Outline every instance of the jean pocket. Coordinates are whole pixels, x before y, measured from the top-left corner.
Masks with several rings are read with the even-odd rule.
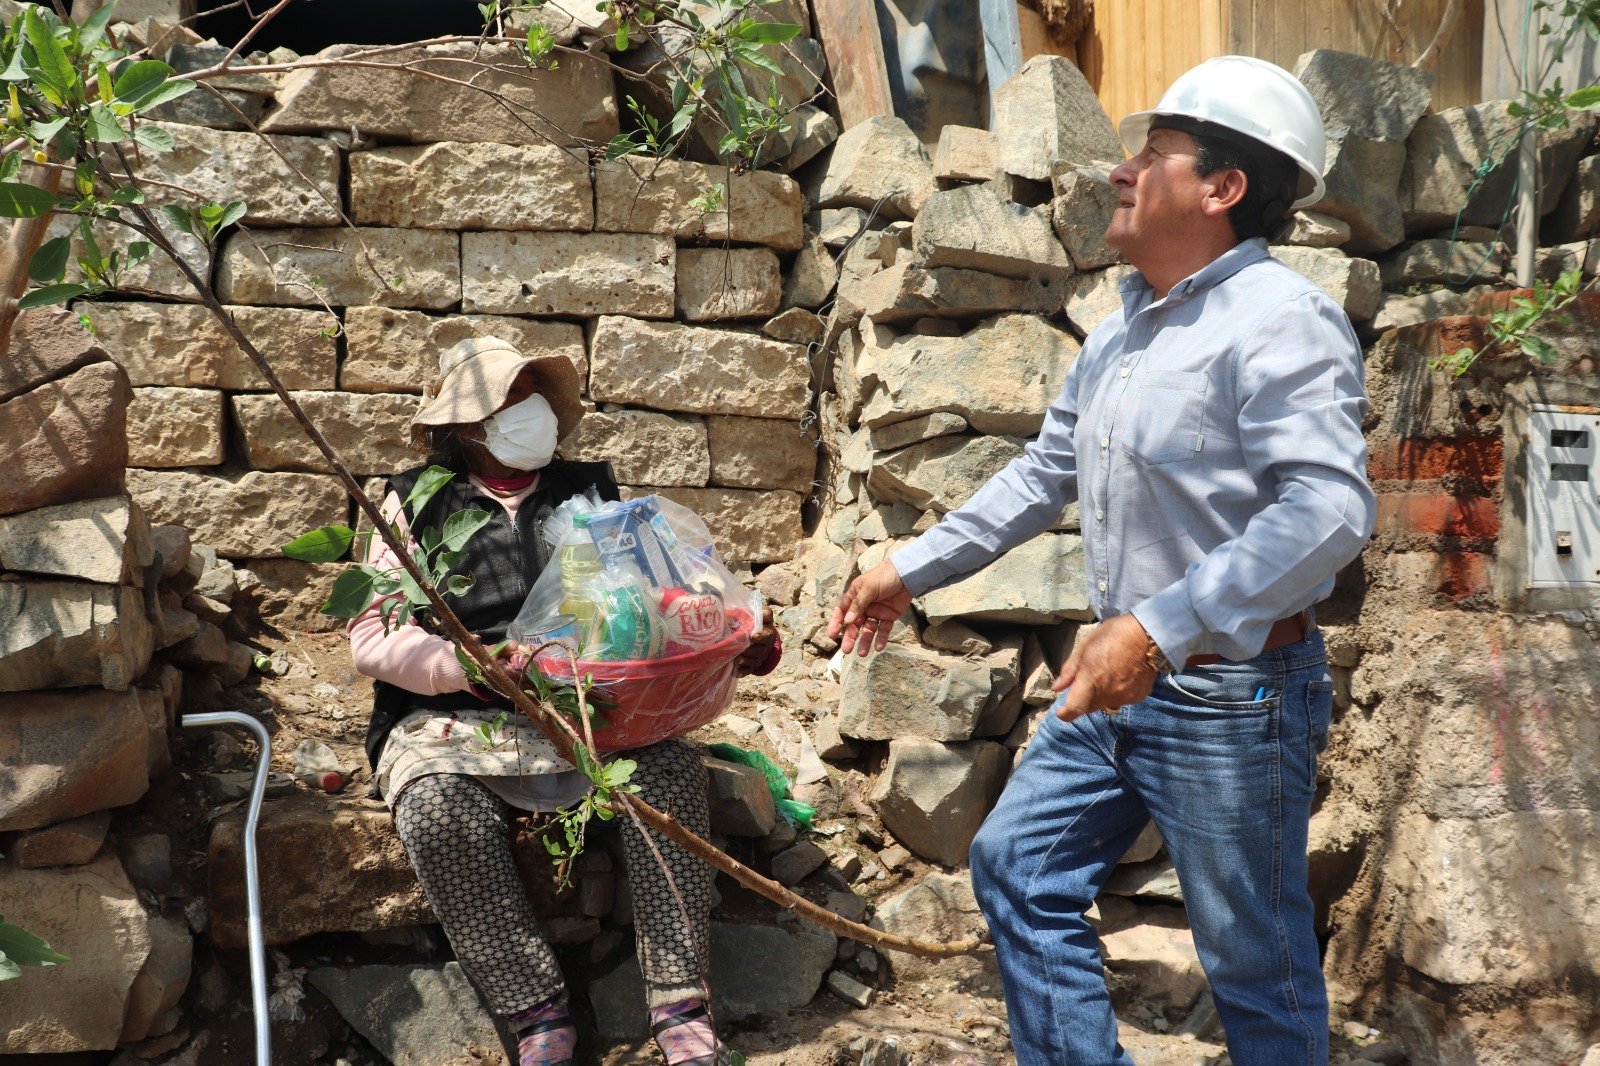
[[[1133,391],[1131,409],[1118,416],[1127,452],[1148,464],[1162,464],[1191,460],[1199,454],[1203,443],[1204,412],[1209,380],[1204,373],[1167,371],[1148,378]]]
[[[1264,709],[1272,706],[1278,698],[1279,690],[1261,670],[1239,664],[1220,663],[1205,667],[1193,667],[1180,674],[1166,676],[1163,680],[1192,703],[1203,706],[1232,710]]]
[[[1308,722],[1308,733],[1315,754],[1322,752],[1328,743],[1332,709],[1333,684],[1331,680],[1321,679],[1308,682],[1306,692],[1306,710]]]

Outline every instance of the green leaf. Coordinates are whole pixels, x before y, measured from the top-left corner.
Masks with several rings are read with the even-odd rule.
[[[116,143],[127,137],[127,130],[107,106],[96,103],[89,110],[85,131],[86,135],[90,140],[101,143]]]
[[[148,59],[132,63],[124,68],[113,84],[113,95],[115,99],[132,104],[136,104],[161,87],[174,74],[174,69],[166,63],[158,60]]]
[[[160,210],[163,216],[174,229],[199,239],[200,235],[197,231],[192,213],[185,207],[170,204],[161,206]]]
[[[245,201],[235,200],[225,204],[213,227],[214,232],[220,230],[236,222],[245,216],[248,210],[248,206]]]
[[[455,476],[454,472],[444,467],[429,466],[418,478],[411,492],[403,503],[403,507],[414,519],[433,497],[441,489]]]
[[[801,33],[801,27],[793,24],[759,22],[747,19],[740,23],[734,34],[739,39],[760,45],[777,44],[793,39]]]
[[[634,760],[618,758],[606,766],[604,773],[604,778],[608,787],[616,788],[628,784],[637,767],[637,762]]]
[[[756,46],[747,44],[743,42],[735,42],[732,46],[732,51],[739,59],[748,64],[776,76],[782,77],[785,73],[779,65]]]
[[[52,102],[63,103],[70,92],[78,83],[77,73],[60,42],[37,13],[37,8],[31,6],[25,9],[24,22],[25,31],[37,64],[35,74],[41,88],[52,89],[57,99]]]
[[[140,204],[144,202],[144,195],[141,189],[134,186],[126,186],[111,191],[105,198],[108,203],[118,205]]]
[[[471,575],[456,574],[450,576],[443,590],[448,594],[458,596],[462,595],[474,585],[474,579]]]
[[[22,297],[18,302],[18,310],[24,310],[61,303],[93,291],[90,286],[78,284],[60,284],[44,286],[33,290]]]
[[[376,573],[367,567],[351,567],[340,574],[334,583],[328,600],[321,609],[322,613],[335,617],[350,619],[357,617],[369,606],[373,598],[373,585]]]
[[[57,197],[45,190],[24,182],[0,182],[0,216],[15,218],[30,218],[39,217],[48,213],[58,205]]]
[[[458,512],[449,516],[444,525],[442,543],[448,551],[461,551],[472,536],[478,532],[491,519],[491,515],[486,511],[471,509]]]
[[[134,107],[136,112],[144,113],[160,105],[185,95],[196,88],[196,82],[183,79],[175,79],[166,82],[152,93],[137,102]]]
[[[1567,97],[1565,102],[1567,107],[1576,110],[1593,110],[1600,109],[1600,84],[1579,88]]]
[[[64,116],[48,121],[35,121],[29,125],[29,134],[37,141],[42,144],[48,144],[69,120]]]
[[[43,243],[31,258],[28,270],[30,278],[36,281],[45,282],[52,281],[61,277],[69,259],[71,248],[70,235],[51,239]]]
[[[8,181],[14,179],[20,171],[21,157],[20,152],[11,152],[0,159],[0,181]]]
[[[101,39],[115,9],[115,2],[107,2],[97,9],[83,23],[78,33],[80,49],[86,52],[91,50]]]
[[[1533,336],[1527,336],[1521,339],[1520,347],[1529,356],[1541,362],[1550,363],[1555,362],[1560,356],[1559,350],[1551,343],[1541,338]]]
[[[335,524],[322,527],[295,538],[281,547],[282,553],[289,558],[310,563],[329,563],[341,558],[348,552],[356,532],[347,526]]]
[[[153,151],[162,152],[171,151],[175,146],[175,139],[171,132],[161,127],[146,123],[138,126],[134,132],[134,139],[140,145]]]
[[[626,51],[628,47],[630,25],[625,19],[618,26],[615,35],[615,40],[614,42],[616,51]]]
[[[9,922],[0,922],[0,955],[20,965],[27,966],[50,966],[69,961],[68,957],[55,951],[41,938]]]

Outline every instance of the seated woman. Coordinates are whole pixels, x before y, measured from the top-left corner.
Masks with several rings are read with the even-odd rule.
[[[356,669],[377,681],[366,747],[376,785],[391,808],[399,836],[459,961],[518,1040],[519,1066],[571,1063],[576,1039],[561,972],[525,901],[510,849],[509,807],[541,813],[579,801],[589,784],[505,698],[470,686],[452,646],[425,612],[405,625],[386,629],[380,599],[347,626]],[[441,355],[439,381],[429,389],[412,424],[412,445],[458,474],[418,514],[419,527],[440,527],[447,515],[472,506],[491,513],[491,521],[469,541],[453,572],[472,575],[472,588],[449,602],[464,623],[490,647],[500,642],[549,557],[539,526],[559,503],[589,488],[608,501],[620,498],[608,464],[555,461],[553,451],[584,415],[578,373],[565,356],[525,357],[503,340],[480,338],[461,342]],[[642,832],[625,819],[621,828],[652,1030],[669,1064],[714,1064],[723,1060],[704,1001],[712,870],[657,833],[653,837],[684,906],[680,905]],[[640,797],[699,835],[708,831],[705,772],[695,747],[680,739],[632,751]],[[739,664],[741,673],[770,671],[781,653],[768,615]],[[409,533],[402,505],[424,467],[390,477],[382,512]],[[399,565],[382,541],[372,537],[366,562],[382,569]],[[495,744],[485,744],[478,733],[508,712]]]

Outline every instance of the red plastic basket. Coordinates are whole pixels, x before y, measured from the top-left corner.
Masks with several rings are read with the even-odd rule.
[[[685,734],[715,719],[733,703],[738,656],[749,646],[755,622],[748,610],[728,609],[729,634],[715,644],[701,650],[653,660],[611,661],[577,660],[578,672],[594,676],[593,694],[614,706],[602,713],[609,724],[594,734],[595,747],[603,752],[625,751]],[[548,649],[538,657],[541,671],[552,680],[572,683],[572,661],[556,649]]]

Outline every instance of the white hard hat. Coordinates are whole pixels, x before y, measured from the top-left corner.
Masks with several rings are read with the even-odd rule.
[[[1292,208],[1302,208],[1317,202],[1325,192],[1323,173],[1326,163],[1326,141],[1319,109],[1304,85],[1288,71],[1269,62],[1252,57],[1231,55],[1207,60],[1178,77],[1153,109],[1132,114],[1120,121],[1119,135],[1131,154],[1142,151],[1153,120],[1165,116],[1185,117],[1218,125],[1277,150],[1292,159],[1301,172]]]

